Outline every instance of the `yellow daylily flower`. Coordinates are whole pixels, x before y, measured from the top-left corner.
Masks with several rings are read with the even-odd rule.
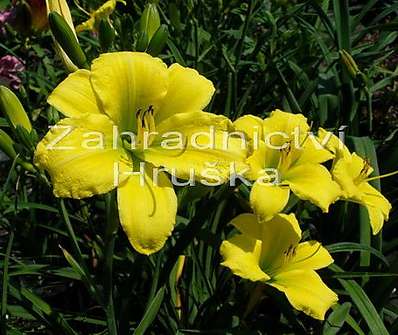
[[[369,181],[392,175],[396,173],[388,174],[383,176],[369,177],[373,170],[368,161],[362,158],[355,153],[350,153],[349,149],[341,142],[339,138],[323,129],[319,129],[319,136],[321,140],[325,139],[325,147],[336,154],[331,171],[333,178],[340,186],[342,190],[341,199],[357,203],[365,207],[367,210],[373,234],[379,233],[382,228],[384,221],[388,220],[390,211],[392,207],[390,203],[379,191],[369,184]]]
[[[323,320],[328,309],[339,300],[337,295],[325,285],[315,270],[321,269],[333,263],[333,259],[325,248],[318,241],[308,241],[300,243],[301,237],[301,230],[294,215],[279,214],[267,222],[259,221],[257,215],[246,213],[235,218],[231,222],[241,233],[221,243],[220,252],[223,258],[221,265],[227,267],[236,275],[255,282],[260,282],[274,287],[284,293],[293,307],[317,319]]]
[[[76,27],[76,32],[79,33],[83,31],[89,30],[92,31],[96,31],[98,30],[98,26],[101,20],[107,20],[109,17],[114,11],[118,2],[122,3],[122,4],[126,5],[126,2],[123,0],[108,0],[96,10],[91,13],[90,14],[90,18]]]
[[[255,143],[253,154],[246,160],[251,169],[247,176],[248,179],[255,181],[250,194],[250,202],[253,210],[265,220],[269,220],[276,214],[283,210],[289,199],[290,192],[294,193],[300,199],[310,201],[327,213],[330,204],[337,200],[340,194],[340,189],[337,183],[333,181],[329,172],[321,163],[333,158],[333,154],[320,146],[309,136],[310,128],[304,116],[275,110],[270,117],[263,120],[257,117],[250,115],[243,116],[234,122],[235,128],[246,133],[249,138]]]
[[[169,168],[179,178],[189,178],[191,172],[205,180],[213,181],[214,177],[201,173],[209,165],[216,166],[221,182],[227,181],[230,176],[230,164],[235,162],[243,168],[247,153],[238,139],[231,139],[227,150],[216,141],[233,126],[227,118],[202,111],[210,101],[215,90],[213,84],[195,70],[175,64],[168,67],[159,59],[145,53],[131,52],[103,54],[92,63],[91,70],[78,70],[59,84],[48,98],[48,102],[67,117],[50,130],[36,148],[35,163],[50,174],[56,197],[83,198],[106,193],[117,187],[120,222],[133,247],[140,253],[150,254],[161,249],[174,226],[177,208],[176,195],[165,169],[154,172],[153,166]],[[215,145],[206,150],[200,150],[190,140],[195,132],[208,131],[211,126],[214,130]],[[172,146],[164,146],[162,140],[164,135],[177,133],[184,137],[184,148],[176,149]],[[144,171],[141,170],[141,163],[145,163]],[[115,186],[115,176],[119,183]]]

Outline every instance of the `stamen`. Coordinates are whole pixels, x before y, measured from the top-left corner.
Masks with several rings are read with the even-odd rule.
[[[143,135],[144,129],[143,125],[142,114],[143,114],[141,109],[139,109],[136,114],[137,124],[137,144],[139,145],[142,143],[143,139]]]
[[[286,167],[290,165],[289,155],[291,152],[291,141],[285,143],[288,145],[280,150],[281,154],[278,164],[278,170],[280,170],[284,167],[282,166]]]
[[[372,177],[365,179],[366,183],[367,182],[374,180],[377,180],[388,177],[398,174],[398,170],[394,171],[393,172],[378,176]]]
[[[295,263],[302,262],[309,259],[314,256],[320,251],[321,247],[320,243],[319,246],[317,248],[312,254],[308,255],[305,257],[301,259],[295,261]]]
[[[365,158],[364,160],[364,164],[357,178],[355,178],[355,182],[360,182],[365,181],[369,173],[369,171],[371,167],[370,162],[368,158]]]
[[[155,125],[154,114],[154,110],[152,105],[150,105],[148,111],[149,126],[150,132],[155,131],[156,127]]]
[[[285,255],[284,261],[283,261],[285,264],[289,262],[291,258],[295,256],[296,252],[297,245],[290,245],[287,250],[285,250],[283,254]]]
[[[313,121],[311,121],[309,125],[309,130],[306,134],[306,135],[303,140],[301,144],[300,145],[300,149],[303,146],[309,137],[311,130],[313,126]]]
[[[150,105],[147,110],[138,109],[136,113],[137,129],[137,141],[138,145],[142,145],[144,140],[144,134],[147,133],[151,133],[155,132],[156,127],[155,126],[155,122],[153,114],[154,114],[154,109],[152,105]]]

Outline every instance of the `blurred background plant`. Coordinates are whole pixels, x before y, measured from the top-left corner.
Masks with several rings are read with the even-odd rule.
[[[10,147],[15,151],[12,161],[1,155],[0,225],[1,271],[1,325],[3,334],[113,334],[106,326],[113,321],[119,334],[292,334],[385,334],[398,332],[397,275],[398,269],[397,178],[374,181],[374,186],[380,188],[393,205],[391,216],[382,233],[372,237],[367,216],[357,205],[338,202],[327,216],[308,203],[292,201],[290,208],[300,220],[306,238],[314,238],[327,246],[336,263],[321,275],[339,295],[340,301],[323,323],[294,312],[282,294],[270,289],[261,304],[250,313],[246,313],[249,283],[240,280],[220,266],[219,245],[233,230],[227,224],[230,219],[249,208],[247,190],[243,187],[206,188],[201,186],[178,189],[179,209],[175,231],[162,251],[147,258],[132,251],[124,234],[116,235],[111,302],[115,305],[114,317],[105,312],[109,290],[105,273],[106,257],[103,253],[106,235],[109,196],[100,196],[85,200],[56,200],[43,178],[38,178],[29,164],[37,135],[10,126],[4,114],[0,118],[2,151],[9,155]],[[320,126],[333,130],[345,127],[348,146],[371,161],[377,175],[397,169],[398,155],[397,36],[397,2],[376,0],[242,1],[205,0],[135,1],[74,1],[69,2],[75,26],[91,20],[77,36],[84,55],[89,62],[102,52],[120,50],[146,51],[170,63],[174,62],[193,67],[213,81],[218,89],[208,111],[235,118],[248,113],[266,117],[275,107],[306,115],[313,123],[314,128]],[[45,1],[0,1],[0,82],[15,91],[40,138],[61,116],[45,102],[48,94],[67,74],[59,55],[52,49],[53,37],[48,28]]]

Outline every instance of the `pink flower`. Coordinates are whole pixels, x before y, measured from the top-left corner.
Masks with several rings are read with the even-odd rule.
[[[0,11],[0,24],[4,24],[11,18],[12,14],[13,14],[11,10],[3,10],[5,11]]]
[[[4,27],[7,22],[10,22],[14,15],[13,11],[11,10],[3,10],[5,11],[0,11],[0,34],[5,34],[5,29]]]
[[[0,58],[0,84],[2,84],[10,87],[11,89],[18,90],[21,85],[22,81],[18,75],[21,72],[25,70],[25,66],[16,56],[7,55]]]

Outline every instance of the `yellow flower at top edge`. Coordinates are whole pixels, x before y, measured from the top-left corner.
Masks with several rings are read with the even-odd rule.
[[[269,220],[276,214],[283,210],[289,200],[290,192],[294,193],[297,197],[303,200],[308,200],[319,207],[326,213],[330,204],[337,200],[341,192],[337,183],[333,181],[329,171],[320,164],[335,157],[328,150],[316,145],[316,140],[309,135],[310,129],[305,116],[274,110],[269,118],[263,119],[250,115],[243,116],[234,122],[235,128],[246,133],[248,137],[255,141],[253,154],[246,160],[252,171],[246,177],[254,181],[250,196],[250,202],[253,210],[265,220]]]
[[[236,275],[255,282],[260,282],[270,285],[283,292],[293,307],[317,319],[323,320],[327,310],[338,301],[337,295],[325,285],[315,270],[321,269],[333,263],[333,259],[328,252],[319,242],[311,241],[300,243],[301,237],[301,231],[294,214],[287,215],[279,214],[267,222],[259,222],[257,216],[253,214],[241,214],[230,222],[242,233],[223,242],[220,248],[220,252],[223,258],[221,265],[227,267]]]
[[[123,3],[125,6],[126,2],[123,0],[108,0],[96,10],[91,13],[90,14],[90,18],[76,27],[76,32],[79,33],[87,30],[94,31],[98,29],[98,25],[100,21],[104,19],[108,19],[109,17],[114,11],[118,2]]]
[[[323,142],[326,141],[326,147],[335,154],[336,158],[335,157],[331,171],[333,178],[340,186],[342,190],[342,194],[341,199],[360,204],[366,208],[368,213],[373,234],[377,234],[382,228],[384,221],[388,220],[390,210],[392,208],[390,203],[379,191],[369,184],[370,180],[380,178],[384,176],[369,177],[373,170],[368,161],[362,158],[355,153],[351,153],[345,145],[341,142],[339,138],[323,129],[319,129],[319,136]]]
[[[177,208],[177,199],[168,174],[160,169],[155,177],[153,166],[172,169],[178,178],[189,179],[193,170],[195,175],[214,182],[214,177],[201,173],[210,164],[216,167],[223,182],[227,181],[230,176],[230,164],[237,163],[242,169],[247,154],[246,149],[242,149],[240,140],[231,138],[227,150],[220,146],[225,133],[233,125],[226,117],[207,113],[202,111],[210,101],[215,90],[213,84],[195,70],[175,64],[168,67],[160,60],[145,53],[131,52],[103,54],[92,63],[91,70],[79,70],[71,74],[56,87],[47,102],[67,117],[52,128],[38,145],[35,154],[35,164],[49,173],[54,189],[54,194],[59,197],[83,198],[106,193],[117,187],[120,222],[132,245],[139,253],[150,254],[161,249],[174,226]],[[207,150],[200,149],[188,140],[195,133],[208,132],[211,126],[214,130],[215,145]],[[169,141],[180,133],[186,140],[184,149],[163,146],[163,134],[168,134]],[[144,146],[144,136],[150,132],[149,146]],[[119,184],[115,186],[115,163],[117,167],[117,177]],[[103,135],[102,142],[98,140],[98,134]],[[141,163],[146,163],[142,174]],[[141,184],[144,173],[145,184]],[[206,144],[202,137],[200,144]]]

